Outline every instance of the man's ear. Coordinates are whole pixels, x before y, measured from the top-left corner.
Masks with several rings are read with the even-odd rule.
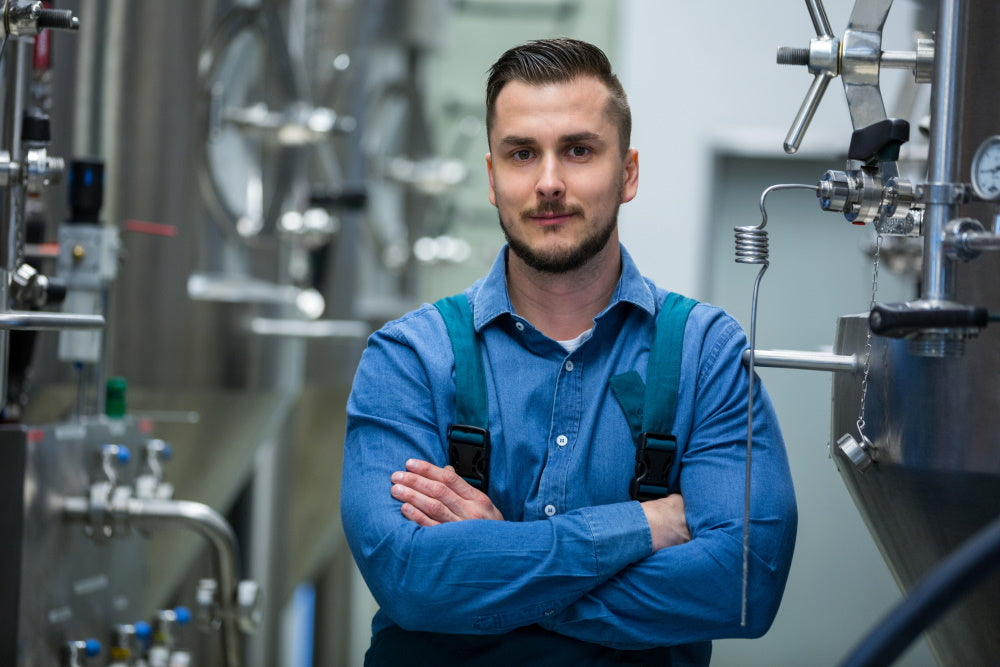
[[[496,207],[496,199],[494,183],[494,176],[491,153],[486,153],[485,158],[488,173],[489,187],[489,202]]]
[[[625,203],[630,201],[636,196],[638,184],[638,173],[639,169],[638,158],[638,151],[634,148],[630,148],[627,152],[624,160],[623,167],[624,176],[620,203]]]

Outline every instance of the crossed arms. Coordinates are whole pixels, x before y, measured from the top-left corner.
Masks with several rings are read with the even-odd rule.
[[[737,362],[745,341],[736,323],[721,318],[704,337],[697,391],[679,403],[678,414],[690,414],[680,471],[681,495],[641,504],[626,500],[573,509],[541,520],[506,520],[494,502],[463,483],[448,468],[439,415],[454,409],[428,390],[434,383],[451,382],[450,371],[424,361],[419,335],[391,329],[375,334],[361,364],[350,404],[341,501],[344,527],[357,562],[385,616],[405,629],[474,634],[499,633],[533,623],[572,637],[619,648],[637,649],[732,636],[759,636],[770,626],[783,591],[795,535],[795,507],[784,449],[770,403],[764,395],[756,402],[748,625],[740,625],[746,371]]]
[[[429,527],[449,522],[476,519],[503,520],[503,516],[487,496],[467,483],[449,466],[442,468],[425,461],[411,459],[406,462],[406,470],[393,473],[391,495],[402,503],[400,510],[404,517],[420,526]],[[642,508],[648,522],[654,551],[690,541],[690,534],[684,513],[684,504],[681,494],[671,494],[664,498],[642,503]]]

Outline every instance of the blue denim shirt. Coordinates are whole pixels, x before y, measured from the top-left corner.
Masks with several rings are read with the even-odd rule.
[[[679,465],[673,465],[674,482],[684,496],[691,541],[654,552],[648,523],[639,503],[628,499],[636,452],[627,421],[608,386],[609,377],[635,369],[644,377],[655,317],[666,294],[642,276],[623,247],[621,277],[608,307],[595,318],[592,333],[572,355],[513,311],[506,287],[506,248],[487,275],[467,290],[481,344],[487,379],[492,446],[489,496],[506,520],[469,520],[422,528],[404,518],[390,492],[390,476],[410,457],[447,465],[446,431],[455,418],[454,358],[443,320],[428,304],[373,333],[360,363],[349,402],[341,503],[344,528],[355,559],[380,608],[373,622],[373,633],[395,623],[405,629],[464,634],[496,634],[530,623],[592,643],[627,649],[683,644],[728,636],[760,636],[771,624],[783,592],[796,533],[796,508],[786,453],[772,405],[759,382],[755,405],[748,625],[741,627],[741,582],[748,374],[740,359],[747,342],[740,326],[722,310],[702,303],[694,308],[686,325],[676,421]]]

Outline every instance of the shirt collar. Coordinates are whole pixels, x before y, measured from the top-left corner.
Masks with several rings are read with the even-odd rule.
[[[504,314],[513,316],[514,312],[510,302],[506,279],[506,259],[509,248],[505,245],[499,253],[487,275],[478,281],[470,288],[469,295],[473,304],[474,326],[477,332],[498,317]],[[624,247],[620,245],[622,262],[622,271],[615,291],[608,306],[601,314],[602,315],[622,302],[628,302],[654,316],[656,308],[653,286],[643,277],[634,261]]]

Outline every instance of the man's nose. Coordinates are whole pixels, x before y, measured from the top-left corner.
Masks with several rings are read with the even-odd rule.
[[[562,197],[565,192],[565,184],[564,179],[563,166],[557,156],[550,154],[545,157],[541,161],[539,177],[536,186],[536,191],[538,196],[544,199],[554,199]]]

